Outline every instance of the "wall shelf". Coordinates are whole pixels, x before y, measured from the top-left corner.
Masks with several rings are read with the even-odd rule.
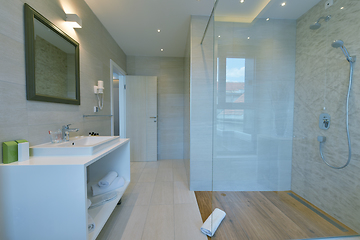
[[[118,192],[118,196],[113,200],[106,203],[105,204],[88,210],[88,214],[92,217],[95,223],[95,230],[88,235],[88,240],[95,240],[105,224],[108,218],[111,214],[113,210],[116,206],[119,200],[120,200],[128,186],[130,182],[126,181],[123,187],[120,188],[116,190]]]

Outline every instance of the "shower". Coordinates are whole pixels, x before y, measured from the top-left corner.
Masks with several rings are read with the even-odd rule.
[[[321,26],[322,25],[318,22],[323,19],[324,19],[326,23],[327,22],[331,19],[331,15],[329,15],[325,17],[320,17],[314,24],[310,25],[310,29],[313,30],[319,29]]]
[[[353,63],[356,61],[356,57],[351,57],[344,45],[344,42],[341,40],[336,40],[330,45],[335,48],[339,48],[340,47],[347,59],[350,63]],[[352,68],[352,64],[351,65]],[[351,75],[350,77],[352,77]]]
[[[321,136],[318,137],[318,141],[320,142],[320,154],[323,161],[330,167],[336,169],[342,169],[346,167],[350,163],[351,157],[351,144],[349,130],[349,100],[352,83],[353,71],[353,63],[356,62],[356,56],[351,56],[347,50],[344,45],[344,42],[341,40],[336,40],[330,45],[334,48],[341,48],[341,49],[350,65],[350,70],[349,83],[346,101],[346,128],[348,143],[348,159],[345,165],[339,167],[333,166],[326,161],[324,155],[323,157],[322,146],[323,144],[326,140],[326,138]]]

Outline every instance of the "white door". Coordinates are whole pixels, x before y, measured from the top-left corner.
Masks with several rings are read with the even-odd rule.
[[[157,82],[157,76],[126,76],[126,137],[130,139],[130,155],[131,161],[157,161]]]

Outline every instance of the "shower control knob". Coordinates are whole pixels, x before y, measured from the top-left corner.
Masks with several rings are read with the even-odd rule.
[[[325,113],[321,113],[323,114],[320,114],[319,119],[319,128],[325,130],[329,129],[330,127],[330,122],[331,118],[329,114]]]

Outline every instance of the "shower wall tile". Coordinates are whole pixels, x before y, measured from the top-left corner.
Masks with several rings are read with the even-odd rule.
[[[83,0],[69,1],[68,6],[74,10],[82,19],[85,24],[81,30],[74,30],[65,24],[63,7],[59,1],[55,0],[44,1],[34,0],[25,1],[21,0],[8,1],[0,0],[0,72],[0,100],[1,104],[0,109],[0,142],[18,139],[27,139],[31,146],[51,141],[47,131],[60,129],[62,125],[71,123],[75,127],[80,128],[80,131],[70,135],[84,135],[90,131],[95,131],[103,135],[111,135],[110,117],[98,120],[83,118],[83,114],[90,114],[96,104],[96,98],[93,92],[93,87],[98,79],[103,79],[105,88],[104,101],[104,108],[100,114],[110,115],[110,73],[109,58],[117,63],[122,69],[126,70],[126,55]],[[26,2],[74,39],[80,43],[80,66],[81,102],[80,106],[26,100],[26,81],[24,35],[24,2]],[[1,147],[0,149],[0,158],[2,158]]]
[[[360,2],[356,0],[335,0],[333,6],[325,10],[323,0],[297,20],[295,99],[294,106],[294,126],[292,176],[292,190],[354,230],[360,233],[360,178],[359,174],[360,166],[359,158],[360,154],[360,130],[356,125],[360,115],[360,106],[359,102],[360,90],[360,85],[356,79],[360,79],[360,72],[355,63],[354,68],[353,84],[351,92],[349,110],[349,123],[352,151],[352,159],[349,166],[341,170],[335,170],[327,166],[322,162],[319,152],[319,144],[316,136],[326,136],[326,142],[323,149],[325,158],[332,164],[338,166],[344,165],[348,158],[348,149],[345,120],[346,97],[349,78],[349,65],[340,49],[331,48],[332,41],[339,39],[344,41],[346,47],[352,55],[359,55],[360,50],[358,30],[360,26],[359,16]],[[324,112],[331,114],[331,124],[329,130],[320,130],[318,126],[319,115]],[[317,30],[310,30],[309,26],[320,17],[331,15],[330,21],[321,23],[321,27]]]
[[[158,78],[157,90],[158,118],[158,159],[184,159],[184,75],[184,58],[176,57],[157,57],[135,56],[128,56],[127,59],[128,75],[134,75],[157,76]]]

